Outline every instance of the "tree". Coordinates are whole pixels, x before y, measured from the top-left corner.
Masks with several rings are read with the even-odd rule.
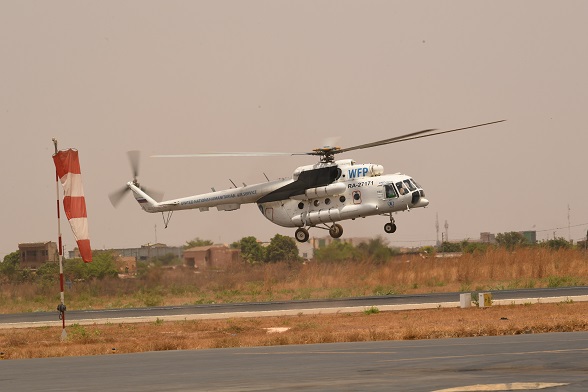
[[[395,254],[395,253],[391,248],[387,246],[384,239],[380,235],[377,238],[370,239],[368,243],[361,243],[357,248],[373,261],[379,263],[387,262],[389,258]]]
[[[360,253],[352,244],[338,240],[335,240],[325,247],[320,248],[314,251],[314,257],[316,261],[323,262],[338,262],[345,261],[358,260],[362,257]]]
[[[560,237],[543,242],[541,245],[549,248],[553,250],[566,249],[570,249],[573,245],[564,238]]]
[[[245,260],[250,263],[263,262],[265,254],[264,249],[254,236],[243,237],[240,241],[231,244],[232,248],[240,249],[241,253],[241,257]]]
[[[111,252],[103,251],[95,251],[93,254],[93,261],[90,263],[84,263],[80,258],[67,260],[64,265],[64,273],[68,279],[76,280],[101,279],[108,277],[117,277],[118,273],[115,261],[115,257]]]
[[[500,246],[504,247],[508,250],[513,250],[517,247],[523,246],[529,243],[528,242],[524,235],[518,232],[507,232],[503,233],[498,233],[496,236],[496,243]]]
[[[462,248],[460,243],[456,243],[445,241],[441,243],[439,251],[442,252],[461,252]]]
[[[203,240],[197,237],[190,241],[186,241],[186,244],[182,247],[185,249],[194,248],[192,247],[208,246],[213,245],[213,242],[209,240]]]
[[[461,244],[462,251],[465,253],[485,253],[490,245],[488,243],[476,242],[470,242],[466,240],[464,240]]]
[[[17,270],[20,262],[20,251],[15,251],[6,255],[4,258],[2,263],[0,263],[0,274],[1,274],[7,277],[12,277]]]
[[[265,251],[265,262],[290,261],[295,261],[299,260],[298,249],[295,242],[292,238],[278,234],[276,234],[271,240]]]

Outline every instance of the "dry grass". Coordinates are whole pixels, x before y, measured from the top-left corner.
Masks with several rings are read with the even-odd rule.
[[[575,303],[568,302],[556,304],[515,305],[486,308],[418,310],[413,311],[319,315],[257,318],[248,318],[170,322],[159,321],[141,324],[116,324],[81,326],[74,324],[67,327],[68,337],[67,342],[60,342],[61,327],[52,327],[6,330],[0,330],[0,348],[5,359],[112,354],[114,348],[116,353],[236,347],[387,340],[403,340],[538,333],[588,330],[588,303]],[[270,333],[265,329],[275,327],[290,328],[282,333]]]
[[[174,270],[152,269],[145,277],[134,279],[107,279],[99,281],[77,282],[66,293],[66,304],[69,310],[136,307],[170,305],[183,305],[349,297],[354,296],[493,290],[587,285],[588,281],[588,254],[577,250],[565,250],[553,251],[539,247],[519,249],[513,253],[499,249],[480,254],[466,254],[461,257],[443,259],[418,255],[398,256],[383,264],[376,264],[369,262],[288,264],[284,263],[257,265],[239,264],[224,272],[212,271],[198,273],[182,268]],[[3,282],[0,288],[0,313],[12,313],[42,311],[53,311],[59,301],[58,282],[40,284]]]

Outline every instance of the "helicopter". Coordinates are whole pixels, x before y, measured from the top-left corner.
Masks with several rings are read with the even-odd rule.
[[[140,155],[138,151],[128,151],[134,179],[126,183],[123,188],[109,195],[111,203],[116,207],[124,195],[130,191],[143,210],[149,213],[162,212],[165,228],[168,224],[174,211],[192,209],[207,211],[212,207],[220,211],[232,211],[240,209],[241,205],[255,203],[263,216],[271,222],[283,227],[295,228],[295,239],[300,242],[308,242],[310,228],[326,229],[332,238],[341,238],[344,228],[337,222],[378,215],[386,216],[390,219],[384,226],[385,233],[395,233],[397,228],[393,214],[402,211],[429,206],[429,202],[422,187],[411,176],[399,173],[385,174],[383,166],[378,164],[361,164],[351,159],[334,160],[336,155],[352,151],[471,129],[499,123],[505,120],[491,122],[443,131],[428,129],[369,143],[346,148],[327,146],[300,153],[276,152],[224,152],[171,155],[151,155],[156,158],[223,157],[280,156],[308,155],[319,157],[318,163],[297,167],[290,178],[273,180],[262,183],[237,187],[217,191],[212,187],[212,192],[158,202],[162,195],[142,187],[138,181],[138,164]]]

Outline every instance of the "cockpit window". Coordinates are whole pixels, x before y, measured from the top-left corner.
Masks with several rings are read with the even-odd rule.
[[[394,198],[398,197],[395,189],[393,184],[387,184],[383,187],[385,187],[385,192],[386,198]]]
[[[408,190],[404,185],[403,182],[398,182],[397,181],[396,186],[400,195],[404,195],[410,192]]]
[[[422,188],[415,180],[411,178],[410,180],[417,188],[422,189]]]
[[[415,185],[409,180],[407,179],[408,180],[404,180],[404,182],[406,185],[410,190],[411,191],[415,191],[416,189]]]

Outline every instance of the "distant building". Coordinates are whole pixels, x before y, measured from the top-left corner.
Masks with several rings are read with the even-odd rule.
[[[25,243],[21,243],[18,245],[20,254],[20,268],[23,269],[27,268],[30,269],[37,269],[46,262],[57,262],[59,259],[57,244],[54,242],[48,241],[50,242]]]
[[[484,243],[488,243],[492,244],[496,243],[496,241],[495,234],[488,232],[484,232],[480,233],[480,242]]]
[[[172,254],[178,259],[182,259],[183,247],[170,247],[165,244],[159,243],[154,244],[149,244],[143,245],[139,248],[131,248],[107,249],[117,256],[124,257],[133,257],[138,261],[146,261],[152,258],[158,258]],[[69,251],[69,258],[79,258],[80,256],[78,248],[75,248],[73,251]]]
[[[344,243],[348,243],[355,247],[363,243],[367,244],[370,240],[374,239],[370,237],[363,237],[343,238],[335,239],[329,236],[328,237],[316,238],[311,238],[310,241],[313,249],[319,249],[330,245],[332,242],[337,241]]]
[[[522,234],[524,236],[528,243],[533,244],[534,244],[537,242],[536,235],[536,231],[523,231],[518,233]]]
[[[184,266],[202,270],[211,269],[224,269],[241,261],[240,254],[240,250],[236,249],[231,249],[226,245],[222,244],[220,245],[200,246],[187,249],[183,252]]]
[[[487,232],[483,232],[481,233],[480,234],[480,242],[485,243],[495,244],[496,242],[496,235],[492,233]],[[519,234],[523,235],[529,244],[535,244],[537,241],[536,231],[520,231]]]
[[[314,258],[314,249],[312,239],[308,241],[301,243],[302,242],[295,241],[298,249],[298,254],[301,258],[306,260],[310,260]]]

